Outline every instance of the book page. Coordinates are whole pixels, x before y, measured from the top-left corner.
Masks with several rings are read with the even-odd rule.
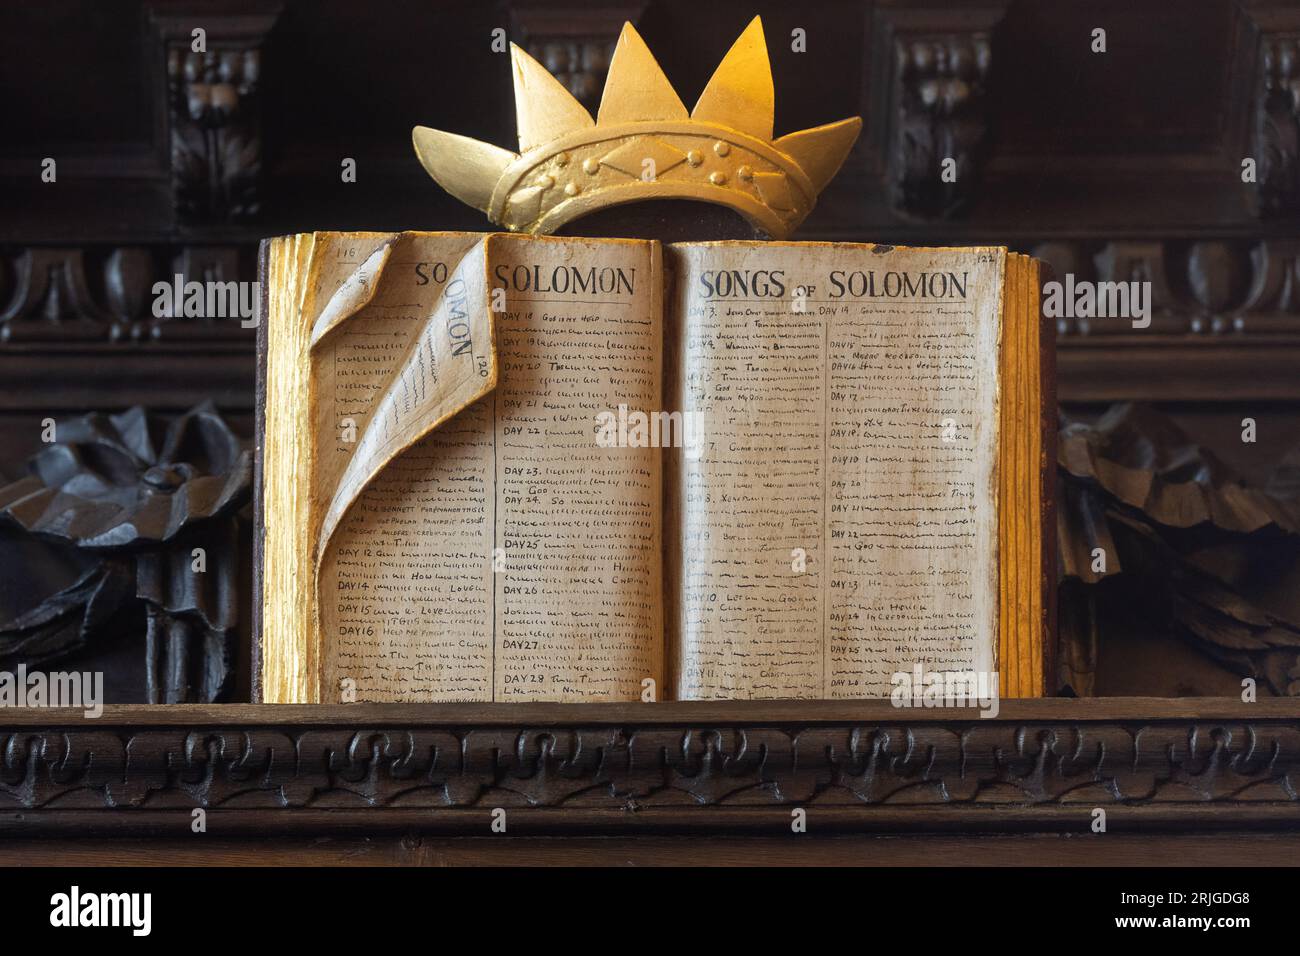
[[[649,244],[469,238],[415,234],[393,245],[368,304],[334,324],[315,349],[317,463],[325,546],[319,573],[324,701],[336,700],[345,689],[361,700],[636,700],[644,678],[661,679],[660,467],[653,449],[601,449],[593,439],[595,413],[612,402],[659,402],[657,252]],[[431,329],[445,336],[460,321],[474,341],[464,349],[474,368],[482,359],[478,332],[495,303],[503,310],[492,314],[495,391],[424,435],[419,413],[430,406],[412,339]],[[588,275],[628,276],[630,282],[590,294],[583,291]],[[372,479],[364,479],[375,461],[383,463]],[[459,305],[446,307],[452,287]]]
[[[488,691],[481,660],[491,654],[489,602],[474,599],[474,581],[481,591],[490,585],[482,559],[489,546],[483,526],[483,494],[447,494],[459,465],[468,468],[486,452],[464,456],[436,452],[442,429],[405,448],[441,394],[432,377],[443,372],[462,382],[492,356],[485,296],[486,267],[481,234],[401,234],[376,247],[341,243],[329,260],[340,259],[368,275],[367,294],[356,294],[361,285],[351,275],[333,280],[338,293],[330,298],[315,323],[312,365],[314,429],[313,496],[319,525],[317,599],[321,638],[322,701],[335,702],[353,693],[357,700],[481,699]],[[458,302],[464,318],[449,327],[447,308]],[[449,576],[460,589],[461,599],[448,604]],[[453,626],[462,630],[453,646],[441,632]],[[459,432],[461,415],[442,425]]]
[[[673,626],[679,643],[676,688],[680,698],[884,698],[897,671],[994,671],[997,642],[997,505],[996,486],[999,331],[1003,249],[917,250],[842,244],[717,243],[673,246],[666,253],[677,279],[670,315],[680,334],[676,397],[699,437],[699,453],[673,456],[675,554]]]

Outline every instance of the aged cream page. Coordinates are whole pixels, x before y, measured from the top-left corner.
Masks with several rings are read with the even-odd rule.
[[[371,301],[333,326],[313,350],[318,399],[316,413],[324,529],[338,522],[323,555],[320,578],[325,701],[349,690],[357,700],[635,700],[646,677],[661,679],[659,520],[660,471],[652,449],[599,448],[592,437],[597,410],[623,402],[659,401],[657,276],[650,244],[430,236],[404,237],[389,253]],[[473,370],[485,359],[479,331],[493,305],[495,391],[422,437],[410,418],[428,402],[413,337],[428,329],[443,334]],[[385,462],[370,482],[351,489],[366,460]]]
[[[602,447],[597,440],[597,416],[620,409],[657,411],[662,404],[662,275],[658,243],[617,240],[544,239],[503,236],[489,238],[492,286],[506,308],[495,315],[502,376],[488,408],[495,434],[493,542],[500,569],[495,578],[496,653],[493,681],[496,700],[610,701],[640,699],[646,679],[663,687],[662,524],[662,452],[656,447]]]
[[[372,241],[335,241],[338,249],[329,259],[358,263],[368,282],[348,276],[317,319],[312,350],[315,452],[312,470],[320,550],[317,594],[322,646],[322,700],[480,700],[490,698],[491,619],[490,536],[487,521],[489,438],[473,427],[470,412],[455,416],[420,440],[409,441],[437,418],[433,407],[451,382],[475,378],[494,363],[487,308],[483,235],[463,234],[398,234],[376,249]]]
[[[996,482],[999,324],[1003,250],[926,250],[839,244],[724,243],[678,245],[665,250],[676,279],[669,315],[679,335],[677,402],[694,420],[700,450],[673,456],[671,528],[676,532],[673,626],[678,642],[676,692],[680,698],[836,698],[889,696],[892,675],[900,671],[994,670],[997,641]]]

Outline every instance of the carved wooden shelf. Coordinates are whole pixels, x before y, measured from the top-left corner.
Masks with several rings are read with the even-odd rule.
[[[208,831],[228,838],[291,834],[404,833],[488,836],[494,808],[506,808],[510,835],[639,836],[690,833],[788,835],[793,808],[806,809],[810,832],[851,834],[1088,834],[1096,807],[1106,808],[1108,832],[1175,833],[1300,831],[1300,700],[1126,699],[1004,701],[997,719],[980,719],[974,710],[892,708],[887,702],[746,702],[586,705],[117,706],[95,719],[60,710],[0,710],[0,831],[7,837],[188,836],[195,807],[206,809]]]

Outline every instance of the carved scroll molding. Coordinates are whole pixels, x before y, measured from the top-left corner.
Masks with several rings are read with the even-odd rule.
[[[1052,240],[1027,246],[1024,250],[1050,263],[1059,282],[1072,275],[1076,283],[1150,282],[1152,320],[1149,328],[1137,330],[1127,318],[1059,317],[1057,333],[1066,339],[1096,334],[1127,334],[1136,337],[1161,333],[1209,336],[1300,334],[1300,241],[1291,239],[1266,239],[1255,241],[1232,239],[1118,239],[1109,241],[1081,240]]]
[[[1255,34],[1255,69],[1250,136],[1251,154],[1257,163],[1255,180],[1256,208],[1261,216],[1292,216],[1300,214],[1300,8],[1274,2],[1245,4],[1245,15]]]
[[[979,182],[987,125],[985,85],[991,63],[992,31],[1005,12],[1005,1],[965,6],[920,6],[889,3],[876,6],[872,28],[872,138],[883,159],[889,204],[901,216],[920,219],[946,218],[960,213],[969,203]]]
[[[155,283],[164,282],[174,289],[177,274],[183,282],[220,283],[224,292],[226,283],[250,283],[256,278],[252,271],[253,251],[232,246],[90,246],[82,247],[30,247],[0,251],[0,345],[28,343],[109,342],[121,344],[205,340],[253,342],[255,331],[242,327],[239,315],[218,318],[189,316],[175,309],[175,295],[160,298],[154,294]]]
[[[162,47],[167,79],[167,117],[173,199],[178,218],[186,222],[211,223],[246,220],[259,214],[262,153],[262,124],[258,99],[264,43],[280,12],[279,5],[258,4],[258,12],[224,13],[210,6],[176,7],[170,5],[153,7],[149,16]],[[204,30],[205,51],[195,52],[193,30]]]
[[[648,3],[643,0],[619,0],[566,5],[532,3],[517,1],[509,4],[511,17],[511,38],[542,64],[557,79],[594,115],[598,105],[615,44],[624,21],[637,22]]]
[[[1248,240],[1232,238],[1123,239],[1108,240],[1060,239],[1024,244],[1021,249],[1047,261],[1069,297],[1068,278],[1101,291],[1103,283],[1149,282],[1150,325],[1134,329],[1132,318],[1068,315],[1045,318],[1056,323],[1059,399],[1066,402],[1153,401],[1229,402],[1247,400],[1300,401],[1300,377],[1293,372],[1300,360],[1300,242],[1287,238]]]
[[[485,832],[493,807],[517,808],[529,828],[578,830],[789,827],[789,807],[807,807],[811,823],[828,828],[1037,829],[1088,832],[1092,807],[1108,807],[1120,818],[1176,828],[1300,824],[1300,707],[1289,701],[1111,701],[1005,701],[1001,718],[980,721],[972,712],[907,712],[877,702],[619,706],[430,706],[109,708],[98,721],[52,713],[0,711],[0,828],[18,834],[69,825],[188,829],[192,807],[217,811],[227,832],[268,832],[327,825]]]

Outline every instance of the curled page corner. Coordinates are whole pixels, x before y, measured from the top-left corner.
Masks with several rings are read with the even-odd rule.
[[[498,378],[495,329],[488,301],[486,243],[478,242],[461,258],[443,287],[432,310],[383,389],[363,429],[354,452],[332,494],[321,525],[316,558],[317,577],[330,540],[353,503],[388,463],[442,424],[495,389]],[[363,283],[346,281],[330,302],[339,301],[340,312],[365,293],[367,303],[373,296],[379,272],[391,253],[391,244],[375,251],[361,268],[371,267],[367,293]],[[347,316],[343,314],[324,324],[324,314],[316,324],[323,336]]]
[[[397,234],[385,238],[377,248],[358,266],[350,268],[340,283],[333,289],[325,306],[313,325],[310,338],[309,348],[313,348],[330,332],[348,318],[361,310],[373,299],[382,273],[401,234]],[[331,274],[322,275],[321,282],[325,282],[332,278],[338,283],[337,272],[331,269]]]

